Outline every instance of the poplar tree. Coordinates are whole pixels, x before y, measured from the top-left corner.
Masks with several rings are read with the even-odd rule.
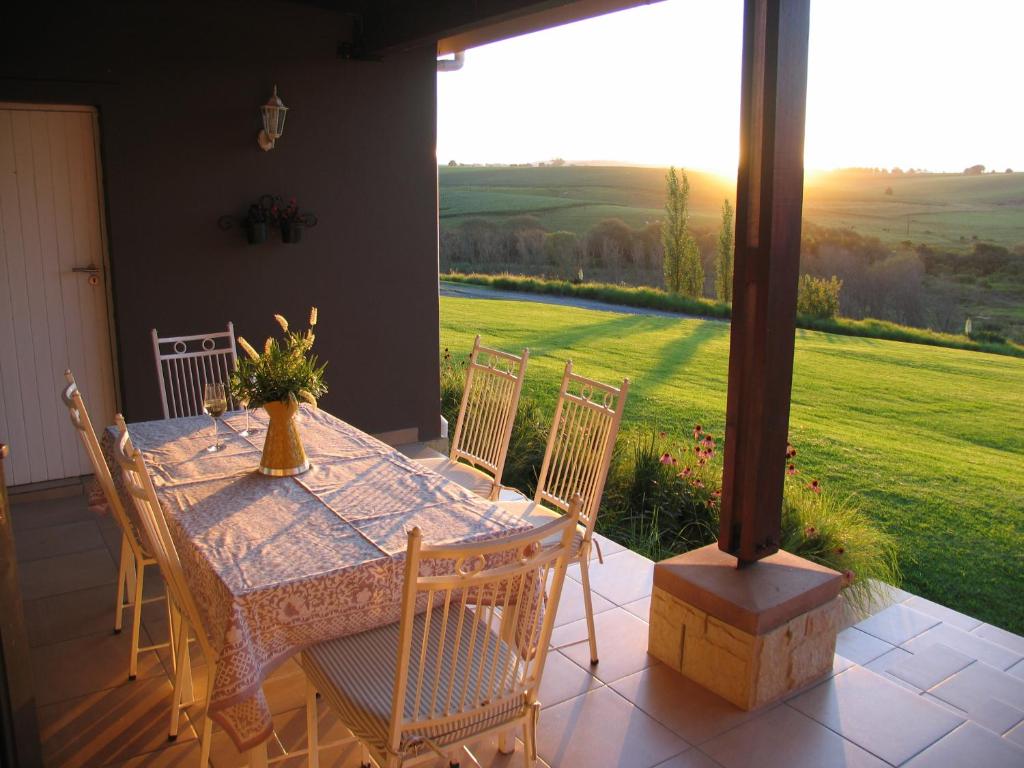
[[[685,170],[677,174],[675,167],[670,167],[666,180],[666,218],[662,223],[662,240],[664,248],[663,264],[666,288],[673,293],[680,293],[693,297],[701,297],[703,290],[704,274],[698,247],[688,228],[688,209],[689,183]]]
[[[661,225],[661,232],[663,247],[663,268],[666,289],[672,293],[679,293],[682,286],[682,269],[684,238],[686,231],[686,196],[688,192],[688,181],[683,173],[683,185],[681,189],[675,166],[669,168],[666,178],[666,216]]]
[[[728,199],[723,201],[722,216],[722,223],[717,246],[716,271],[716,295],[719,301],[729,303],[733,300],[734,241],[733,209]]]

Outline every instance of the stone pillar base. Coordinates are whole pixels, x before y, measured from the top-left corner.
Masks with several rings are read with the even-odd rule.
[[[810,683],[831,669],[843,607],[838,595],[842,579],[837,572],[782,551],[744,569],[735,568],[736,560],[712,545],[658,563],[655,567],[649,630],[649,653],[664,663],[744,710],[758,708]]]

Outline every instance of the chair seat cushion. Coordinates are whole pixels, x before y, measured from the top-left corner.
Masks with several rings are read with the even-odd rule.
[[[442,458],[433,458],[415,459],[418,463],[441,475],[483,498],[489,498],[493,487],[493,478],[484,472],[461,462],[454,462],[448,457]]]
[[[400,639],[399,622],[376,629],[316,644],[301,652],[300,664],[311,681],[348,728],[359,738],[382,754],[386,751]],[[487,682],[492,665],[496,672],[491,678],[496,689],[499,680],[511,678],[521,670],[521,657],[493,631],[478,620],[472,609],[466,608],[464,614],[453,606],[446,622],[439,606],[431,613],[429,645],[424,664],[423,689],[417,720],[437,717],[444,707],[443,697],[452,691],[450,711],[456,711],[460,696],[465,711],[484,705],[492,695]],[[486,710],[482,717],[470,720],[464,717],[456,724],[449,722],[405,733],[399,751],[411,755],[426,749],[417,737],[425,737],[440,745],[453,743],[482,729],[514,719],[524,713],[525,695],[512,701]],[[419,613],[414,622],[411,660],[406,691],[404,720],[413,720],[417,682],[420,672],[419,652],[422,647],[426,613]],[[461,642],[459,649],[454,649],[460,614],[477,623],[476,642]],[[472,672],[482,666],[487,672],[480,690],[464,690],[479,677]],[[435,674],[439,674],[438,701],[432,703],[430,693]],[[463,625],[462,630],[464,639],[471,625]],[[443,654],[440,647],[441,638],[445,638]]]
[[[535,501],[497,501],[497,505],[510,514],[526,520],[535,528],[551,522],[558,519],[562,516],[560,512],[550,509]],[[570,550],[570,559],[574,558],[579,554],[586,528],[579,523]],[[555,543],[556,537],[551,537],[543,543],[548,544]]]

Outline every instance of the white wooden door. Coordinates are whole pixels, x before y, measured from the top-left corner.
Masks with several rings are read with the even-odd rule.
[[[0,440],[10,445],[8,484],[17,485],[89,474],[92,470],[60,400],[64,371],[70,367],[76,377],[96,428],[111,423],[115,400],[107,301],[106,274],[95,114],[92,108],[0,105]]]

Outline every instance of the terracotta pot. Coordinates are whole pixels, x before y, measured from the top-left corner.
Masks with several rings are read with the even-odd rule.
[[[270,419],[263,450],[259,471],[263,474],[273,476],[292,476],[300,474],[311,468],[299,436],[295,421],[298,405],[295,401],[278,401],[264,404],[264,408],[268,414]]]

